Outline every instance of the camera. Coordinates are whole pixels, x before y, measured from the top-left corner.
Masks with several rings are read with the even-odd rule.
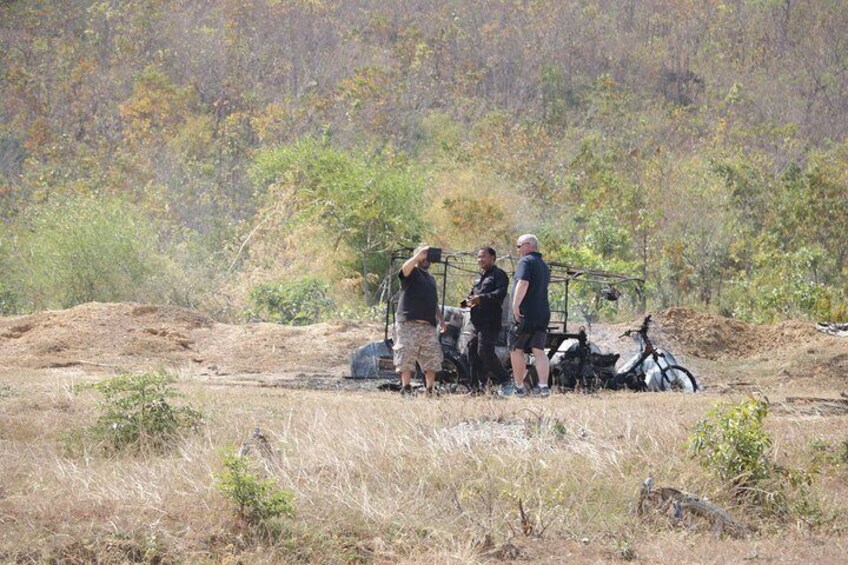
[[[431,263],[437,263],[441,261],[442,255],[442,248],[429,247],[427,253],[427,261]]]

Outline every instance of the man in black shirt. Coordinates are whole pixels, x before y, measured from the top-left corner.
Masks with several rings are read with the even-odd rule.
[[[437,287],[434,277],[428,273],[430,265],[428,258],[428,246],[418,248],[410,259],[404,263],[398,275],[401,281],[401,288],[396,316],[397,326],[397,333],[394,345],[394,361],[397,371],[401,373],[402,394],[411,394],[411,377],[418,363],[424,372],[427,391],[432,394],[435,383],[435,375],[442,367],[443,355],[435,327],[437,318],[442,332],[447,328],[438,305]]]
[[[523,385],[526,374],[526,366],[525,353],[533,352],[539,385],[530,392],[535,396],[547,397],[551,394],[548,387],[549,367],[549,360],[544,350],[551,314],[548,298],[548,287],[550,279],[550,270],[538,250],[538,240],[534,234],[524,234],[517,239],[517,247],[521,256],[517,264],[513,277],[514,283],[511,303],[514,323],[509,338],[510,357],[513,371],[514,382],[502,387],[499,393],[503,396],[508,396],[514,393],[520,396],[525,393]]]
[[[478,392],[484,389],[489,371],[495,375],[495,384],[501,386],[509,382],[509,374],[495,353],[495,345],[502,326],[502,305],[507,293],[508,281],[506,273],[495,265],[496,251],[491,247],[481,247],[477,254],[478,264],[482,272],[479,278],[475,280],[470,293],[461,306],[471,308],[470,313],[473,326],[473,333],[468,345],[468,354],[471,367],[471,384],[472,392]]]

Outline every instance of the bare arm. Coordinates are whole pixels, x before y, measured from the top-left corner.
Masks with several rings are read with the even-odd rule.
[[[405,278],[410,276],[411,273],[418,265],[420,263],[426,259],[429,247],[422,247],[418,253],[414,255],[403,264],[401,270]]]
[[[438,322],[440,333],[445,333],[447,329],[447,325],[444,318],[442,314],[442,310],[437,303],[436,309],[436,313],[435,315]]]
[[[525,280],[518,280],[514,289],[512,309],[513,307],[513,316],[516,321],[519,321],[522,317],[520,310],[520,306],[526,294],[529,287],[529,281]]]

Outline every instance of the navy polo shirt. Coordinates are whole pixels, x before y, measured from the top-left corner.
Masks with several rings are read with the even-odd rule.
[[[540,253],[534,251],[524,256],[518,262],[513,277],[513,297],[518,281],[525,280],[529,282],[527,291],[520,305],[520,310],[524,318],[524,327],[529,330],[546,330],[550,321],[551,313],[548,298],[548,288],[550,280],[550,270],[548,266],[543,260]]]

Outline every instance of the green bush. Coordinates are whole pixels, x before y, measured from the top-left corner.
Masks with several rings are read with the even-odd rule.
[[[689,447],[690,453],[700,461],[702,465],[721,479],[737,486],[750,486],[767,477],[770,471],[767,455],[771,445],[771,441],[763,429],[763,422],[768,412],[768,405],[763,398],[750,398],[737,404],[716,406],[707,413],[705,418],[697,423],[690,438]]]
[[[814,460],[808,469],[793,469],[777,464],[768,457],[772,443],[762,427],[768,412],[768,404],[763,398],[749,398],[736,404],[716,406],[695,427],[689,441],[689,451],[702,465],[729,486],[733,495],[757,508],[764,515],[786,521],[796,518],[809,525],[821,524],[823,513],[811,489],[818,464]]]
[[[143,300],[150,298],[150,286],[162,268],[162,260],[155,231],[147,217],[131,204],[120,200],[77,196],[55,199],[45,204],[32,206],[16,224],[7,267],[16,282],[19,299],[32,308],[64,308],[91,301]]]
[[[284,489],[277,489],[273,479],[263,480],[251,471],[249,458],[232,453],[227,453],[224,458],[224,471],[216,476],[217,482],[215,488],[236,504],[239,526],[249,526],[273,529],[275,520],[283,516],[292,516],[294,511],[293,502],[293,493]]]
[[[161,371],[135,375],[124,374],[102,382],[77,387],[78,391],[93,390],[101,396],[98,408],[100,413],[95,424],[83,432],[83,438],[91,438],[98,441],[106,453],[125,452],[149,453],[165,451],[175,443],[185,432],[195,430],[203,417],[199,412],[189,407],[175,407],[168,400],[180,396],[171,388],[174,378]]]
[[[248,318],[290,325],[308,325],[318,322],[322,314],[329,310],[333,303],[327,296],[328,287],[324,282],[316,278],[305,278],[299,280],[260,285],[256,286],[250,291],[249,298],[252,304],[252,308],[248,313]]]
[[[421,208],[424,202],[424,179],[404,158],[388,148],[377,155],[359,151],[348,152],[332,147],[327,139],[304,139],[291,145],[264,150],[257,154],[252,172],[255,183],[266,188],[266,209],[275,209],[285,201],[294,220],[321,227],[337,249],[342,243],[351,251],[340,257],[340,265],[362,276],[364,301],[370,306],[378,299],[379,285],[371,284],[372,275],[382,277],[387,267],[387,252],[402,242],[419,241],[425,228],[421,215]]]
[[[14,314],[19,312],[19,305],[18,298],[15,292],[4,283],[5,282],[0,281],[0,315]]]

